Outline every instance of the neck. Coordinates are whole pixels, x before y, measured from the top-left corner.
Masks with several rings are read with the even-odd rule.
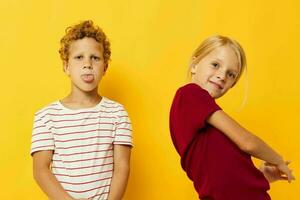
[[[98,103],[99,103],[102,98],[98,93],[98,88],[95,88],[94,90],[87,92],[80,90],[77,88],[73,88],[72,86],[71,92],[68,96],[63,99],[62,102],[67,103],[75,104],[80,105],[94,105]]]

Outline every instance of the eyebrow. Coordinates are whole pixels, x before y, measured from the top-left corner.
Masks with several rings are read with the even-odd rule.
[[[216,60],[222,63],[224,62],[222,60],[218,58],[214,58],[214,60]]]
[[[72,53],[75,55],[83,55],[86,53],[83,51],[78,52],[80,51]],[[94,53],[90,53],[90,55],[96,56],[100,56],[101,54],[96,53],[92,52]]]

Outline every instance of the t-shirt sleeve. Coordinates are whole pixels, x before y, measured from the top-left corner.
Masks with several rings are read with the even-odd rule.
[[[43,116],[40,115],[42,114],[36,114],[34,119],[32,135],[31,146],[30,154],[33,155],[34,152],[45,150],[54,150],[54,140],[53,135],[44,121]]]
[[[180,155],[182,155],[189,144],[193,139],[198,132],[198,130],[203,128],[205,126],[207,118],[214,112],[221,109],[216,103],[214,99],[210,96],[208,92],[199,86],[195,84],[188,84],[178,90],[174,98],[171,109],[170,114],[170,130],[173,142],[176,148]]]
[[[119,112],[118,110],[116,126],[113,144],[117,144],[133,146],[132,137],[132,128],[130,119],[127,112],[126,111],[123,106],[121,106]]]

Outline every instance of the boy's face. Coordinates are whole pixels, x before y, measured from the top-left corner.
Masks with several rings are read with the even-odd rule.
[[[98,85],[102,78],[105,73],[107,66],[104,61],[103,52],[103,48],[101,44],[97,42],[94,38],[85,37],[85,38],[77,40],[71,43],[69,50],[69,55],[68,62],[64,64],[64,69],[66,74],[71,77],[72,85],[72,89],[76,89],[85,92],[89,92],[94,90],[98,88]]]
[[[214,98],[218,98],[224,95],[234,84],[240,70],[237,56],[233,50],[230,46],[222,46],[215,49],[208,54],[204,57],[196,64],[191,68],[192,76],[192,81],[200,86],[204,89]]]

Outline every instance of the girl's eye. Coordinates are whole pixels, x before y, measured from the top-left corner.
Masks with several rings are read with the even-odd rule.
[[[233,73],[228,73],[228,77],[232,79],[235,79],[236,75]]]
[[[219,64],[217,63],[212,63],[212,65],[214,68],[218,68],[219,66]]]

